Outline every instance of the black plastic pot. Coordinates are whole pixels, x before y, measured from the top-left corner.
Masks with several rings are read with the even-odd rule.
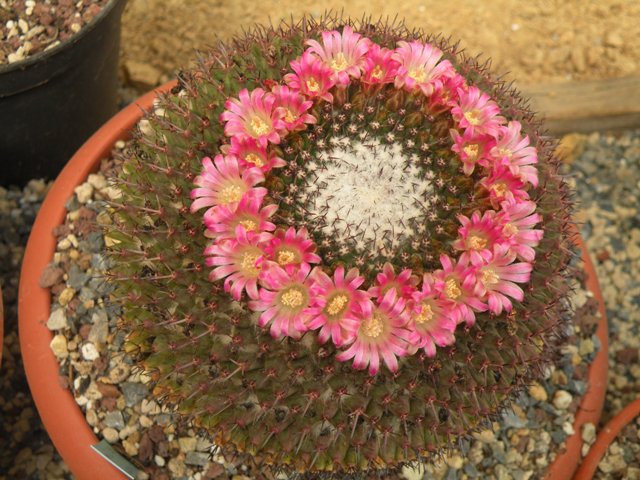
[[[16,63],[0,66],[0,185],[22,185],[32,178],[55,178],[70,157],[92,133],[117,111],[118,65],[121,15],[127,0],[111,0],[94,19],[77,34],[53,48]]]

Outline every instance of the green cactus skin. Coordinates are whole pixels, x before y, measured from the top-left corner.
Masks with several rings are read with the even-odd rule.
[[[121,175],[113,180],[123,193],[122,199],[112,205],[116,225],[107,232],[115,244],[109,252],[116,265],[109,275],[124,310],[122,327],[127,334],[127,350],[152,377],[155,395],[208,433],[224,452],[238,451],[256,455],[275,468],[328,478],[373,471],[388,472],[419,460],[429,460],[494,419],[526,385],[541,377],[545,366],[555,358],[563,338],[567,288],[567,264],[572,254],[569,229],[571,209],[570,191],[558,173],[553,141],[542,133],[541,125],[513,87],[487,73],[488,63],[481,64],[460,52],[457,45],[417,30],[410,31],[400,23],[371,22],[369,17],[355,23],[330,14],[319,20],[304,17],[300,22],[256,29],[200,55],[194,69],[180,73],[179,87],[158,99],[156,112],[148,113],[149,129],[135,131],[133,152],[124,158]],[[277,342],[255,324],[255,315],[208,280],[202,253],[207,243],[200,213],[190,213],[190,192],[204,156],[214,156],[225,138],[218,118],[228,97],[235,96],[241,88],[257,88],[266,79],[278,79],[289,70],[288,63],[304,50],[303,41],[347,23],[379,44],[393,48],[398,39],[417,39],[439,46],[460,74],[493,97],[507,118],[519,120],[539,154],[539,187],[529,192],[543,218],[544,237],[536,251],[536,260],[524,303],[514,302],[514,312],[497,316],[478,312],[475,326],[458,329],[454,346],[439,349],[434,359],[422,354],[402,358],[402,367],[395,375],[384,369],[374,377],[336,360],[332,344],[319,345],[308,335],[298,342],[287,339]],[[393,113],[397,99],[386,98],[387,109]],[[393,258],[397,270],[408,265],[399,258]],[[407,244],[405,259],[415,253]],[[459,188],[469,190],[462,177]],[[440,247],[446,252],[444,236]]]

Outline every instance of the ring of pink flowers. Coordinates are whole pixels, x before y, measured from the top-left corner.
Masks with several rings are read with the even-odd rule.
[[[299,338],[306,331],[319,329],[318,340],[323,343],[331,339],[337,348],[348,347],[336,356],[341,362],[354,358],[354,368],[369,368],[369,374],[376,375],[381,358],[391,371],[398,369],[397,358],[422,350],[428,356],[433,356],[437,347],[453,344],[455,327],[460,323],[474,324],[476,312],[488,311],[497,315],[512,309],[510,298],[522,301],[525,294],[517,284],[528,282],[541,232],[533,227],[541,220],[526,190],[528,185],[537,186],[536,150],[520,132],[519,122],[506,123],[497,104],[485,93],[465,81],[436,47],[418,42],[400,42],[395,50],[386,49],[346,27],[341,31],[322,32],[323,44],[308,39],[309,49],[290,63],[293,71],[284,76],[285,86],[269,80],[264,84],[272,89],[241,90],[238,99],[228,99],[221,118],[230,141],[213,162],[208,158],[203,159],[203,173],[195,180],[198,187],[192,191],[192,210],[210,206],[204,216],[209,236],[215,239],[205,251],[208,266],[216,267],[209,276],[213,281],[225,278],[224,287],[237,301],[245,291],[250,299],[247,307],[261,314],[257,322],[274,336]],[[396,88],[414,92],[421,91],[428,99],[428,108],[434,113],[449,111],[457,127],[451,130],[452,148],[462,163],[463,174],[470,176],[478,165],[487,175],[481,180],[494,210],[474,213],[471,218],[460,217],[461,227],[453,248],[463,251],[456,260],[444,255],[440,258],[442,269],[424,275],[421,283],[407,268],[397,274],[388,263],[369,289],[361,288],[364,280],[354,268],[347,272],[339,266],[330,278],[319,265],[321,260],[305,229],[278,230],[268,219],[278,207],[269,204],[260,210],[267,189],[254,186],[264,181],[264,173],[287,163],[268,150],[268,144],[278,144],[287,133],[303,130],[316,119],[307,113],[314,101],[333,101],[332,88],[342,89],[355,79],[373,89],[378,84],[393,83]],[[226,202],[219,201],[223,182],[247,187],[241,198]],[[280,245],[296,246],[299,263],[278,262],[274,255]],[[341,293],[348,299],[340,318],[331,320],[325,307]],[[248,232],[239,219],[244,214],[251,216],[258,227]],[[261,165],[249,162],[249,152],[261,152]],[[359,331],[364,322],[369,322],[366,335]],[[298,287],[300,295],[283,296]],[[428,330],[417,328],[427,321]],[[254,257],[246,252],[262,252]]]

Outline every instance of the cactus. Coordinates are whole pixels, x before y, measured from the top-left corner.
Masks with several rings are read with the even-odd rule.
[[[121,173],[114,180],[123,196],[111,206],[115,221],[108,233],[115,266],[109,274],[123,309],[122,329],[127,333],[127,350],[153,379],[154,394],[211,436],[220,449],[256,455],[275,468],[327,476],[392,470],[415,461],[429,460],[495,418],[527,384],[538,378],[561,346],[571,244],[569,240],[570,195],[552,155],[554,145],[517,92],[447,41],[394,23],[347,20],[331,15],[252,31],[201,54],[194,69],[180,73],[178,87],[160,99],[134,135],[132,151],[122,159]]]

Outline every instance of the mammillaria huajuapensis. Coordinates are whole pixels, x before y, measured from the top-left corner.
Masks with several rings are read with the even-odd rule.
[[[115,206],[111,274],[123,303],[123,328],[128,334],[128,350],[153,379],[156,394],[210,434],[219,447],[259,455],[266,463],[307,472],[336,472],[390,469],[433,455],[474,431],[501,410],[526,384],[539,377],[558,347],[563,330],[566,265],[570,257],[568,192],[551,154],[553,145],[516,92],[444,41],[397,24],[354,22],[328,16],[320,20],[304,19],[297,24],[256,30],[202,54],[195,69],[183,72],[173,93],[160,98],[145,127],[136,133],[133,154],[125,158],[118,184],[124,196]]]

